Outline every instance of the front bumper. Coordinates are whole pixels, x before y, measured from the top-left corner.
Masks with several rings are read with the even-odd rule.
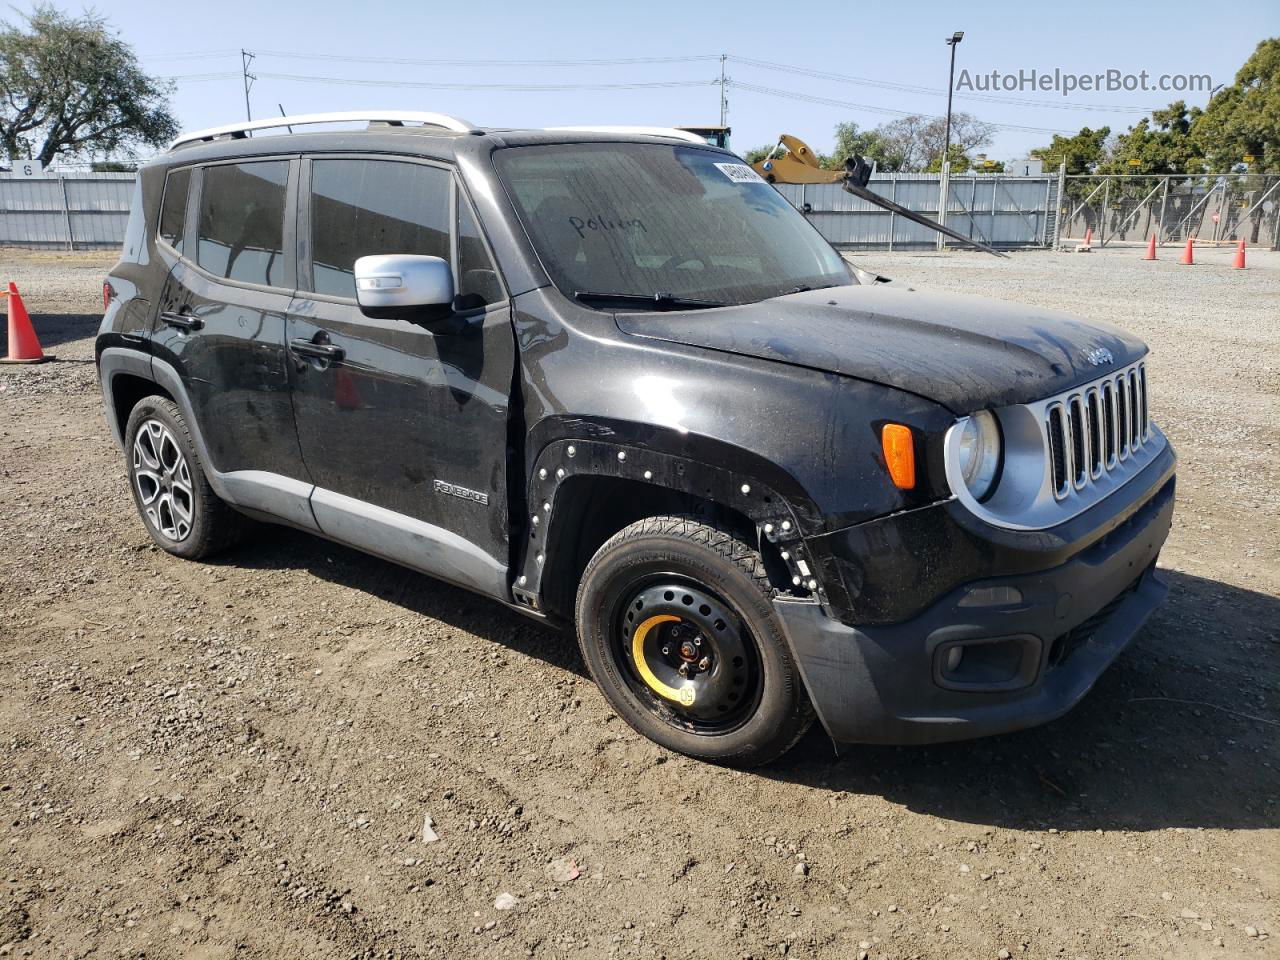
[[[998,569],[1009,545],[993,546],[980,577],[954,587],[910,618],[891,624],[850,626],[827,615],[818,603],[781,599],[774,602],[813,703],[827,731],[837,743],[910,744],[965,739],[1001,733],[1045,723],[1071,710],[1124,648],[1168,591],[1154,564],[1170,530],[1174,501],[1174,458],[1171,450],[1130,483],[1137,486],[1104,520],[1096,515],[1091,533],[1081,535],[1079,549],[1062,562],[1058,539],[1040,533],[1046,569],[1030,570],[1036,551],[1023,542],[1000,577],[985,575],[992,566]],[[970,677],[950,673],[945,665],[949,648],[960,646],[971,662],[992,664]]]

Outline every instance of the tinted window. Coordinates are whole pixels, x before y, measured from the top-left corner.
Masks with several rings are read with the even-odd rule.
[[[413,163],[363,160],[317,160],[312,163],[311,214],[313,285],[315,292],[355,298],[353,271],[355,259],[365,255],[392,254],[430,255],[449,260],[449,200],[450,174],[442,169]]]
[[[457,238],[459,287],[459,307],[466,309],[487,305],[506,299],[495,268],[484,245],[476,220],[469,206],[459,197]]]
[[[190,167],[170,172],[167,177],[161,210],[159,236],[181,254],[185,227],[185,215],[191,171]]]
[[[851,284],[850,272],[833,248],[778,191],[733,156],[699,147],[652,144],[597,143],[509,148],[495,153],[495,164],[514,197],[520,217],[554,283],[569,296],[582,292],[617,293],[638,298],[654,298],[656,294],[729,303],[753,302],[789,293],[800,287],[813,288]]]
[[[240,281],[275,286],[284,285],[283,225],[288,169],[288,161],[269,161],[211,166],[204,169],[200,203],[198,265],[214,275]]]

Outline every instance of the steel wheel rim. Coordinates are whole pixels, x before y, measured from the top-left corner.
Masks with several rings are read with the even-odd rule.
[[[625,591],[615,611],[611,652],[625,683],[645,710],[670,726],[701,736],[724,735],[742,727],[756,711],[763,693],[761,661],[754,638],[732,606],[704,587],[674,573],[651,577]]]
[[[171,430],[159,420],[147,419],[140,426],[135,436],[131,457],[132,477],[142,511],[154,529],[167,540],[177,543],[186,539],[191,534],[195,510],[193,489],[188,461]]]

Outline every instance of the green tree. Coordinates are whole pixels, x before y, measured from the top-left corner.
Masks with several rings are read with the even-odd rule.
[[[1067,175],[1080,175],[1095,173],[1110,157],[1109,144],[1110,128],[1105,126],[1095,130],[1087,127],[1069,138],[1055,134],[1047,147],[1035,148],[1029,152],[1029,156],[1043,160],[1046,166],[1057,167],[1065,161]]]
[[[12,158],[38,159],[46,166],[56,159],[108,156],[119,151],[129,153],[139,146],[159,146],[175,136],[178,128],[167,101],[172,85],[148,76],[139,68],[135,51],[112,32],[106,19],[91,11],[73,18],[46,4],[39,4],[21,25],[0,21],[0,151]]]
[[[1096,167],[1097,172],[1116,174],[1142,173],[1159,174],[1199,173],[1204,165],[1201,153],[1191,132],[1201,113],[1199,108],[1188,108],[1184,101],[1178,100],[1165,109],[1153,111],[1150,119],[1145,117],[1127,131],[1117,136],[1107,159]]]
[[[1233,84],[1221,90],[1195,119],[1193,137],[1212,172],[1227,172],[1243,162],[1246,155],[1255,158],[1249,166],[1250,173],[1280,173],[1280,37],[1263,40],[1237,73]]]
[[[775,145],[771,144],[758,147],[748,151],[742,155],[744,160],[749,164],[754,164],[766,158],[773,150]]]
[[[953,144],[950,149],[949,154],[952,174],[959,174],[969,172],[972,168],[972,162],[970,158],[959,145]],[[925,172],[940,173],[942,169],[942,155],[941,150],[932,158]]]
[[[856,122],[838,123],[835,129],[835,147],[830,155],[822,158],[822,166],[827,169],[843,169],[846,158],[859,155],[882,171],[896,171],[902,168],[903,158],[880,129],[860,130]]]

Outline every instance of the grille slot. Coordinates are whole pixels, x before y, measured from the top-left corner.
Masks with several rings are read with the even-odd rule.
[[[1082,402],[1079,396],[1071,398],[1069,402],[1068,423],[1071,457],[1071,475],[1073,483],[1077,488],[1082,487],[1088,477],[1086,457],[1086,430]]]
[[[1102,387],[1103,411],[1105,426],[1105,458],[1108,469],[1114,465],[1117,457],[1114,392],[1111,383],[1107,382]]]
[[[1103,464],[1102,450],[1103,436],[1101,424],[1101,410],[1098,391],[1091,388],[1087,394],[1086,404],[1090,475],[1095,478],[1101,475]]]
[[[1129,392],[1126,387],[1125,377],[1121,376],[1115,383],[1117,418],[1118,454],[1121,459],[1127,457],[1129,450]]]
[[[1055,495],[1060,497],[1066,494],[1068,487],[1068,470],[1066,461],[1067,451],[1065,419],[1063,415],[1063,407],[1056,405],[1049,410],[1047,421],[1049,446],[1052,471],[1052,479]]]
[[[1131,445],[1136,446],[1140,441],[1143,433],[1142,426],[1138,373],[1136,369],[1129,372],[1128,379],[1130,402]]]
[[[1143,441],[1149,437],[1149,420],[1147,394],[1147,383],[1145,365],[1141,365],[1138,369],[1141,401],[1141,419],[1142,429],[1141,434]]]

